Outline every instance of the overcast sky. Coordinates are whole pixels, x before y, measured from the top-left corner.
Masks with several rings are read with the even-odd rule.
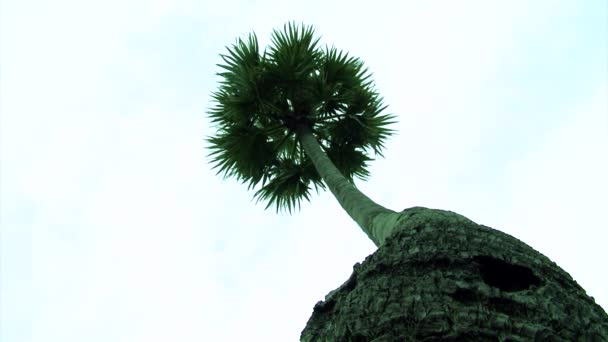
[[[608,95],[607,1],[322,1],[70,0],[0,0],[0,195],[1,253],[0,340],[4,342],[39,341],[297,341],[316,303],[347,279],[353,267],[376,249],[327,191],[316,196],[293,215],[275,213],[252,201],[253,193],[234,180],[222,180],[209,166],[204,138],[214,133],[204,112],[210,107],[210,93],[217,88],[218,55],[237,38],[255,30],[262,45],[268,43],[271,30],[293,20],[315,26],[323,44],[331,44],[365,60],[390,111],[398,116],[397,134],[387,142],[385,158],[374,161],[369,182],[357,183],[367,195],[394,211],[416,206],[450,210],[521,239],[563,267],[603,308],[608,308],[607,240],[608,234]]]

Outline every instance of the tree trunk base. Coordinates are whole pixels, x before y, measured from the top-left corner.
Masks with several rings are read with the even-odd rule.
[[[568,274],[549,259],[517,239],[494,229],[477,224],[460,215],[447,211],[416,207],[404,210],[401,214],[407,217],[401,227],[395,230],[382,246],[360,264],[355,264],[353,274],[346,282],[315,305],[313,313],[301,335],[301,341],[557,341],[608,341],[608,315]]]

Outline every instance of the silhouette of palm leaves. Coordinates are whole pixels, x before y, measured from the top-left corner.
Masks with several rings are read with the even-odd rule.
[[[219,89],[211,95],[214,105],[208,112],[217,132],[206,140],[210,143],[212,163],[224,177],[234,177],[252,189],[260,185],[253,197],[267,202],[266,209],[274,204],[278,210],[299,208],[302,199],[310,200],[311,185],[318,191],[325,188],[322,179],[298,139],[297,128],[304,125],[310,129],[325,152],[344,176],[352,182],[354,176],[365,180],[369,175],[367,153],[371,151],[381,156],[384,142],[394,131],[386,127],[394,122],[394,115],[380,113],[386,108],[375,90],[369,74],[360,60],[332,47],[319,48],[313,27],[289,23],[281,30],[273,30],[270,47],[260,54],[257,38],[254,33],[227,48],[228,53],[220,55],[224,63],[217,65],[223,70],[217,74],[221,77]]]

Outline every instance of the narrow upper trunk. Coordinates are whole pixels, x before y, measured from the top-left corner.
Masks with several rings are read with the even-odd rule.
[[[321,147],[309,128],[305,127],[300,127],[298,137],[306,153],[311,159],[317,170],[330,190],[343,208],[349,215],[361,228],[374,243],[378,247],[382,244],[395,227],[400,216],[399,214],[376,203],[360,191],[350,182],[339,171],[321,148]]]

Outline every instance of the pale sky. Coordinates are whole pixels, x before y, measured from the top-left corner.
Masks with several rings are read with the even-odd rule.
[[[328,192],[316,195],[295,214],[277,214],[252,201],[253,192],[234,180],[223,180],[210,169],[204,138],[214,133],[205,112],[211,106],[210,93],[218,87],[215,71],[226,46],[253,30],[264,46],[272,30],[291,20],[315,26],[323,44],[333,45],[363,59],[373,74],[376,86],[399,121],[396,135],[386,143],[385,158],[374,161],[369,182],[356,183],[369,197],[395,211],[418,206],[450,210],[519,238],[561,265],[603,308],[608,308],[607,240],[608,220],[608,10],[606,1],[282,1],[111,0],[100,2],[73,0],[0,0],[0,338],[1,342],[160,341],[297,341],[316,303],[348,278],[354,265],[375,251],[374,246]]]

